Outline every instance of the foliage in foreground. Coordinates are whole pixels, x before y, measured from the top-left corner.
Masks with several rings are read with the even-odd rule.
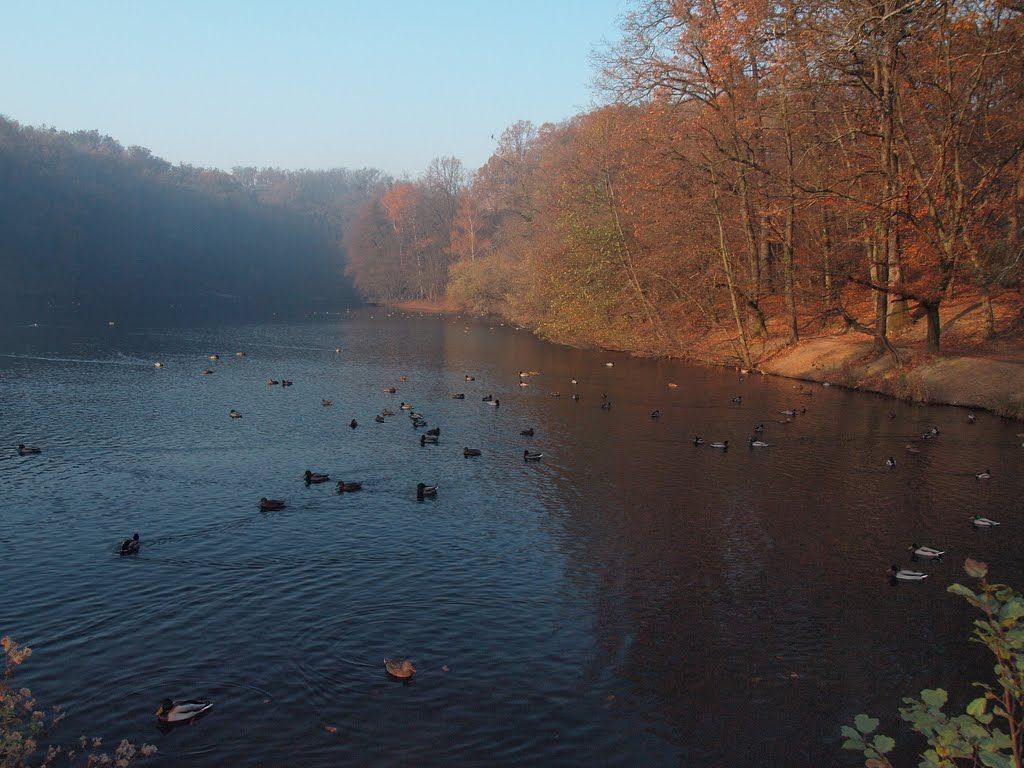
[[[899,714],[914,730],[925,737],[929,748],[921,753],[918,765],[924,768],[954,768],[958,766],[986,766],[990,768],[1022,768],[1022,729],[1024,725],[1024,634],[1024,598],[1008,585],[987,583],[987,564],[968,559],[963,567],[969,576],[980,580],[980,589],[976,592],[961,584],[952,584],[947,591],[962,597],[985,615],[975,621],[971,639],[984,645],[995,658],[995,683],[973,683],[983,693],[968,704],[964,714],[951,716],[942,711],[949,695],[942,689],[924,689],[919,698],[905,697]],[[895,748],[895,739],[875,732],[880,721],[860,713],[852,726],[842,726],[843,748],[863,752],[866,768],[893,768],[887,755]]]
[[[50,745],[43,751],[40,743],[64,717],[56,708],[50,714],[39,708],[28,687],[17,688],[13,682],[14,670],[31,655],[31,649],[17,644],[10,637],[4,636],[0,640],[4,655],[4,673],[0,685],[0,768],[46,768],[54,765],[61,756],[68,765],[83,765],[87,768],[106,766],[122,768],[131,764],[136,757],[151,755],[157,751],[155,746],[147,745],[138,748],[126,740],[122,740],[112,755],[100,752],[101,740],[97,738],[89,739],[83,736],[79,739],[77,750]]]

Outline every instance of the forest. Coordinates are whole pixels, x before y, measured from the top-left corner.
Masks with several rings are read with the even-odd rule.
[[[364,201],[392,182],[377,170],[284,171],[275,169],[236,168],[229,172],[168,163],[141,146],[124,147],[115,140],[96,131],[70,132],[22,126],[12,120],[0,117],[0,268],[0,304],[10,316],[37,321],[47,316],[138,315],[165,317],[261,317],[331,310],[361,301],[343,271],[342,232],[345,219]]]
[[[486,165],[469,175],[455,158],[437,159],[420,179],[397,181],[361,204],[346,232],[347,268],[360,292],[370,300],[443,302],[478,313],[498,315],[557,341],[653,354],[685,355],[695,339],[716,333],[737,363],[747,365],[774,345],[788,345],[829,325],[870,333],[878,349],[896,353],[889,339],[905,325],[921,322],[930,353],[942,351],[943,310],[956,297],[970,295],[981,309],[989,336],[1022,327],[1022,210],[1024,198],[1024,4],[1010,0],[817,0],[802,4],[733,0],[646,0],[623,18],[621,40],[594,55],[598,87],[605,104],[560,124],[517,123],[506,129]],[[1017,308],[1008,326],[998,324],[995,306]]]

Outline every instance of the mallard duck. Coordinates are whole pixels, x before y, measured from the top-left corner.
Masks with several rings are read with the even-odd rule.
[[[742,402],[742,396],[734,396],[731,401],[738,404]]]
[[[347,492],[352,492],[360,490],[362,487],[362,481],[352,481],[348,482],[344,481],[339,481],[337,484],[336,489],[338,493]]]
[[[214,371],[210,369],[205,369],[202,371],[202,375],[206,376],[207,375],[211,375],[215,372]]]
[[[729,442],[727,439],[723,441],[717,441],[710,443],[710,447],[719,449],[724,450],[728,449]]]
[[[790,417],[795,416],[797,412],[796,409],[790,409],[786,410],[779,411],[780,414],[786,416]]]
[[[520,436],[528,436],[532,437],[536,433],[532,427],[520,431]]]
[[[650,417],[653,418],[659,418],[660,416],[660,409],[656,409],[650,413]]]
[[[602,403],[600,407],[604,410],[610,410],[612,406],[612,405],[611,401],[607,401],[603,403]]]
[[[465,457],[470,457],[479,456],[482,454],[481,450],[467,447],[464,447],[463,453]]]
[[[483,403],[484,402],[490,402],[493,400],[493,396],[490,394],[487,395],[482,398]]]
[[[910,454],[920,454],[920,449],[916,447],[913,443],[907,443],[905,446],[905,451]]]
[[[417,412],[409,412],[410,419],[415,420],[423,420],[424,416]]]
[[[358,427],[358,422],[353,418],[350,422],[349,424],[350,428],[354,429]]]
[[[407,382],[407,377],[403,376],[400,376],[399,379],[400,382],[403,383]]]
[[[759,440],[754,437],[750,437],[749,444],[751,448],[756,448],[769,447],[769,443]]]
[[[436,427],[426,431],[426,435],[435,436],[439,436],[441,432],[441,427]]]
[[[238,411],[234,409],[232,409],[229,413],[229,417],[232,418],[241,418],[242,416],[241,412]]]
[[[526,387],[529,386],[529,383],[521,380],[518,384],[518,386],[522,387]]]
[[[413,406],[411,404],[407,404],[403,402],[401,402],[399,407],[401,410],[408,411],[412,410]]]
[[[927,546],[921,545],[914,543],[908,548],[916,558],[933,559],[939,558],[946,552]]]
[[[388,674],[396,678],[403,679],[410,679],[417,671],[410,660],[406,659],[400,660],[389,659],[385,658],[384,661],[385,668]]]
[[[23,444],[19,444],[17,448],[18,453],[23,456],[27,455],[40,454],[42,449],[34,446],[30,446]]]
[[[411,421],[413,429],[427,426],[429,424],[424,419],[418,418]]]
[[[428,444],[438,444],[440,439],[436,436],[429,436],[424,434],[420,436],[420,442],[421,446]]]
[[[991,476],[990,472],[987,468],[985,471],[979,472],[974,475],[978,479],[989,479]]]
[[[141,544],[139,533],[135,532],[132,538],[123,540],[120,546],[120,554],[124,555],[127,554],[134,554],[139,551]]]
[[[321,401],[321,405],[325,407],[333,405],[333,401],[329,399],[322,399]]]
[[[173,701],[169,698],[165,698],[156,712],[157,717],[160,721],[168,723],[182,723],[193,719],[206,712],[213,706],[211,702],[206,700]]]
[[[896,467],[896,462],[895,457],[891,456],[886,459],[885,463],[887,467],[891,469]]]
[[[383,389],[383,392],[391,394],[397,393],[397,389],[394,387],[388,387]]]
[[[452,399],[461,399],[459,400],[465,399],[465,394],[463,393],[452,393],[451,396]]]
[[[969,424],[974,424],[976,420],[976,416],[972,413],[968,413],[967,416],[967,420]]]
[[[704,438],[700,436],[696,436],[693,440],[693,444],[696,446],[700,446],[704,444]]]
[[[383,409],[381,415],[384,416],[391,416],[395,415],[396,412],[392,410],[387,409]]]
[[[160,361],[156,361],[155,363],[154,361],[154,367],[158,368],[162,368],[164,367],[164,363]]]
[[[983,528],[998,526],[1000,523],[991,519],[976,514],[972,520],[972,524],[976,527]]]
[[[753,431],[756,433],[763,433],[765,428],[763,423],[756,425]]]
[[[464,376],[464,380],[468,382],[475,381],[475,377],[468,374]]]
[[[523,452],[524,461],[537,461],[541,459],[545,455],[541,452],[535,451],[531,451],[527,449]]]
[[[219,355],[217,354],[212,354],[207,357],[211,361],[216,361],[220,359]]]
[[[499,407],[501,402],[497,399],[492,399],[494,400],[489,401],[488,400],[489,404],[495,407]]]
[[[892,573],[892,578],[903,581],[919,581],[927,578],[927,574],[920,572],[901,568],[900,566],[893,564],[890,569]]]
[[[279,384],[280,382],[271,378],[267,380],[267,385],[270,386],[275,386]]]
[[[285,508],[286,504],[283,500],[273,499],[269,499],[263,496],[259,501],[259,508],[264,511],[277,511]]]
[[[580,398],[579,394],[575,393],[571,394],[571,399],[577,402]]]
[[[282,387],[288,387],[293,385],[293,381],[289,380],[284,380],[283,378],[280,383]]]
[[[438,484],[428,485],[421,482],[417,486],[417,497],[422,498],[425,496],[433,496],[437,494]]]
[[[236,357],[242,358],[247,356],[247,353],[244,351],[237,351],[235,354]]]
[[[306,484],[322,483],[327,481],[330,479],[328,474],[314,473],[309,470],[305,470],[304,477]]]

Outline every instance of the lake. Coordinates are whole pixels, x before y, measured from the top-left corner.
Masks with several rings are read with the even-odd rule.
[[[992,579],[1024,586],[1021,424],[952,407],[920,407],[838,388],[548,344],[511,327],[458,318],[366,309],[308,321],[196,328],[9,326],[0,331],[0,631],[35,650],[17,677],[42,702],[68,711],[55,740],[70,744],[80,733],[157,744],[152,766],[854,765],[858,756],[840,751],[839,726],[868,711],[912,753],[919,746],[897,719],[899,700],[926,687],[947,687],[957,707],[974,697],[968,681],[989,679],[991,664],[970,636],[971,610],[946,592],[968,555],[990,562]],[[213,711],[192,725],[161,732],[153,715],[162,698],[211,698]],[[913,541],[947,550],[942,562],[915,564],[930,576],[921,583],[890,583],[890,564],[912,565],[907,548]],[[410,657],[419,672],[407,683],[385,674],[384,657]],[[137,530],[143,543],[138,555],[119,556],[118,544]],[[996,530],[975,530],[969,520],[979,513],[1002,521]],[[282,511],[261,512],[260,497],[286,500]],[[337,494],[335,481],[363,481],[362,491]],[[330,474],[331,483],[305,485],[306,470]],[[436,497],[416,498],[419,483],[440,484]],[[420,445],[420,434],[440,426],[439,444]],[[39,456],[18,456],[19,442],[41,447]],[[769,448],[747,447],[755,425]],[[403,401],[429,424],[415,429]],[[524,462],[523,450],[543,451],[541,461]]]

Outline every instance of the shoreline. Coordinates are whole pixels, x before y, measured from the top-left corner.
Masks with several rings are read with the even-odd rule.
[[[781,347],[762,355],[754,362],[753,370],[759,373],[889,396],[905,402],[954,406],[988,411],[1003,417],[1024,421],[1024,348],[1012,344],[1006,349],[977,349],[968,354],[952,352],[938,356],[927,353],[921,343],[897,338],[892,341],[901,359],[899,366],[887,352],[879,352],[871,335],[845,330],[805,338],[793,345]],[[394,309],[445,314],[467,313],[465,309],[450,302],[405,301],[385,304]],[[705,346],[700,357],[668,356],[689,363],[736,368],[735,358],[727,348],[723,355]],[[636,355],[636,350],[619,350]]]

